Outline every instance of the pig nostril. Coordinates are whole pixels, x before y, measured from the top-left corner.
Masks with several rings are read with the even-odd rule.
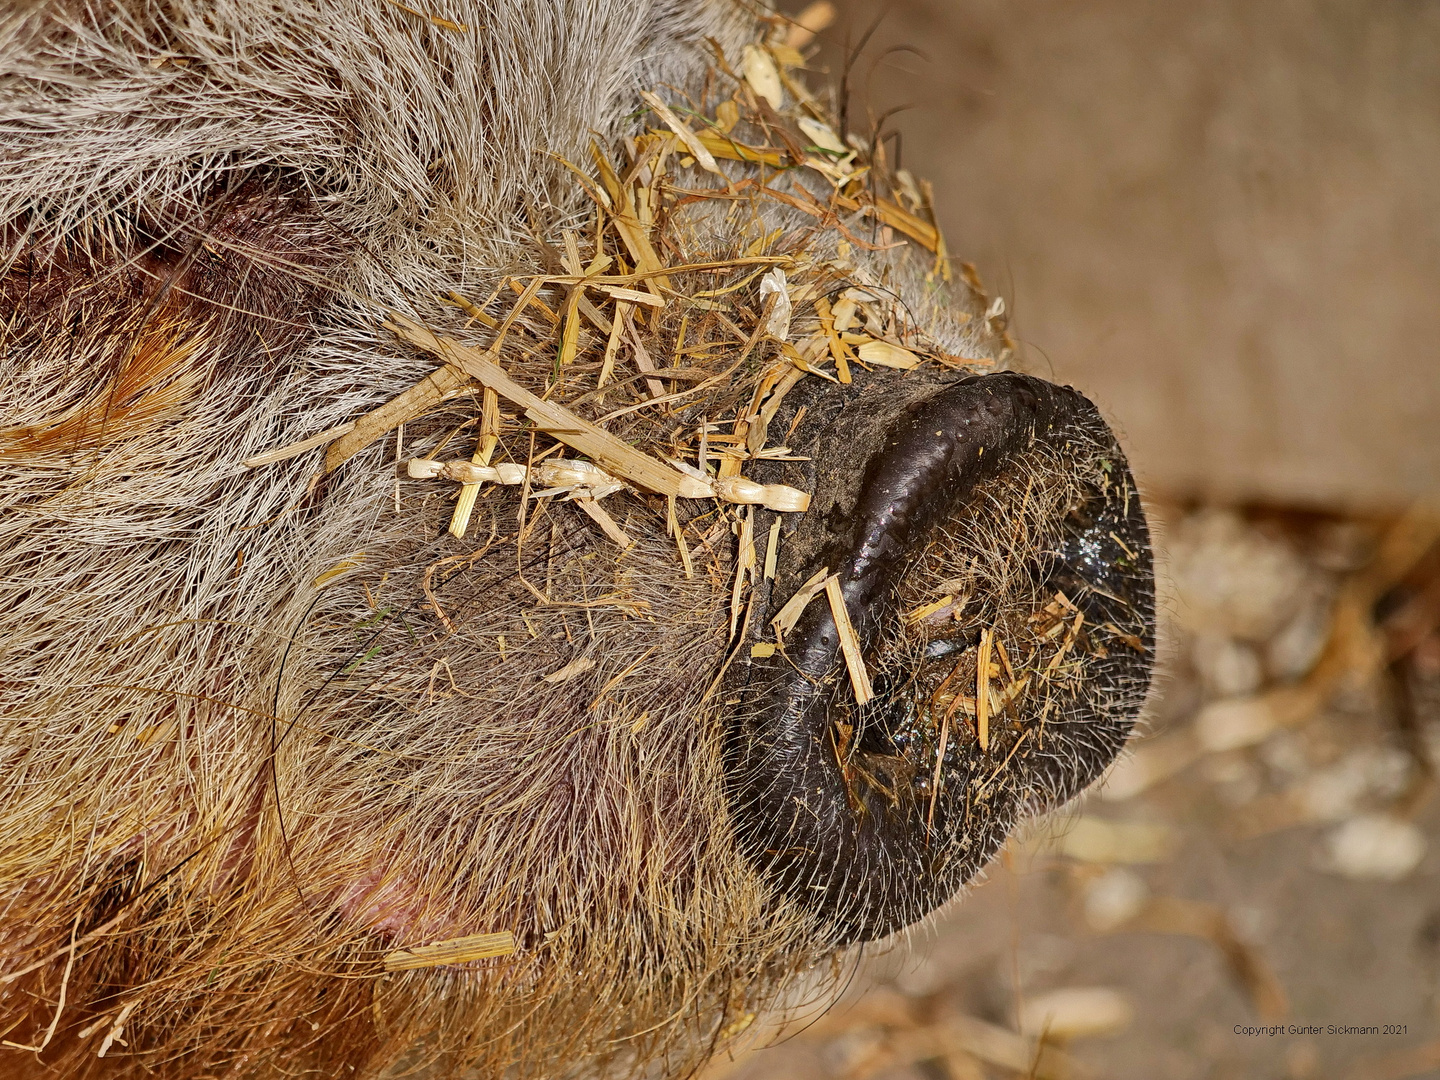
[[[1094,405],[1073,390],[1014,373],[964,379],[907,408],[884,431],[855,485],[855,441],[833,433],[816,436],[816,518],[798,529],[786,580],[804,580],[822,565],[834,571],[877,695],[857,707],[829,606],[810,604],[774,656],[758,659],[733,677],[740,689],[728,749],[732,799],[743,846],[783,894],[818,916],[835,942],[875,939],[912,922],[946,901],[986,862],[1022,813],[1063,802],[1093,780],[1123,746],[1148,687],[1153,650],[1153,585],[1146,522],[1124,457]]]

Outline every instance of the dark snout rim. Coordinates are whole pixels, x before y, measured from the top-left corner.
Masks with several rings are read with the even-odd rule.
[[[1004,373],[961,379],[899,409],[864,460],[863,479],[855,491],[817,500],[828,539],[811,545],[800,573],[827,565],[834,573],[863,651],[872,648],[907,562],[937,525],[962,513],[979,485],[997,476],[1039,440],[1057,454],[1093,453],[1099,444],[1121,474],[1107,489],[1088,533],[1055,566],[1089,621],[1126,619],[1142,627],[1143,651],[1118,651],[1098,665],[1093,690],[1081,696],[1084,753],[1058,754],[1037,764],[1040,801],[1061,802],[1088,785],[1120,750],[1143,702],[1153,659],[1154,590],[1147,523],[1124,457],[1095,406],[1076,391],[1025,375]],[[993,856],[1023,808],[1017,799],[982,816],[967,809],[965,776],[922,816],[916,806],[882,806],[848,787],[831,730],[831,712],[854,691],[841,678],[840,635],[828,605],[811,603],[788,639],[784,654],[752,662],[736,679],[735,715],[727,741],[727,774],[741,845],[784,896],[821,918],[836,944],[873,940],[914,922],[944,903]],[[813,477],[822,488],[843,468],[827,472],[824,459],[839,453],[856,469],[856,446],[826,447],[823,433],[815,440]],[[777,594],[770,609],[788,598]]]

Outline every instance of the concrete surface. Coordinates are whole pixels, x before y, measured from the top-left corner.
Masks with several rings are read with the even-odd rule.
[[[852,129],[898,105],[912,106],[883,125],[901,133],[902,164],[935,182],[940,217],[953,256],[971,261],[1011,305],[1023,368],[1073,383],[1091,394],[1125,432],[1141,480],[1168,494],[1383,509],[1440,487],[1440,7],[1423,0],[1153,3],[1125,0],[1048,3],[1031,0],[843,0],[818,62],[837,71],[847,38],[853,45],[883,7],[884,17],[853,69]]]

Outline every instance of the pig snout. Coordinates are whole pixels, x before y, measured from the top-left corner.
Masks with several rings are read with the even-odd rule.
[[[734,683],[744,689],[730,743],[728,780],[741,820],[742,844],[788,896],[825,916],[828,932],[841,942],[872,939],[911,923],[947,900],[993,855],[1020,813],[1063,802],[1093,780],[1121,749],[1148,688],[1154,604],[1147,527],[1124,457],[1094,406],[1074,391],[1019,374],[966,378],[932,390],[865,394],[842,406],[814,403],[813,462],[789,467],[787,478],[816,490],[810,512],[792,525],[775,592],[831,570],[874,694],[863,702],[846,669],[834,606],[813,602],[785,634],[786,649],[743,666]]]

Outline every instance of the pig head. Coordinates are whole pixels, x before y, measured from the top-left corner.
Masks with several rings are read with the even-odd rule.
[[[946,253],[921,186],[862,134],[847,139],[803,78],[788,24],[725,3],[537,2],[411,6],[380,0],[61,3],[0,14],[0,231],[4,304],[0,447],[0,1060],[9,1075],[369,1075],[400,1067],[490,1075],[681,1074],[696,1067],[799,985],[815,986],[847,945],[892,935],[955,897],[1022,819],[1073,798],[1118,754],[1145,699],[1153,650],[1153,592],[1145,516],[1123,454],[1095,407],[1074,390],[1008,371],[1003,306]]]

